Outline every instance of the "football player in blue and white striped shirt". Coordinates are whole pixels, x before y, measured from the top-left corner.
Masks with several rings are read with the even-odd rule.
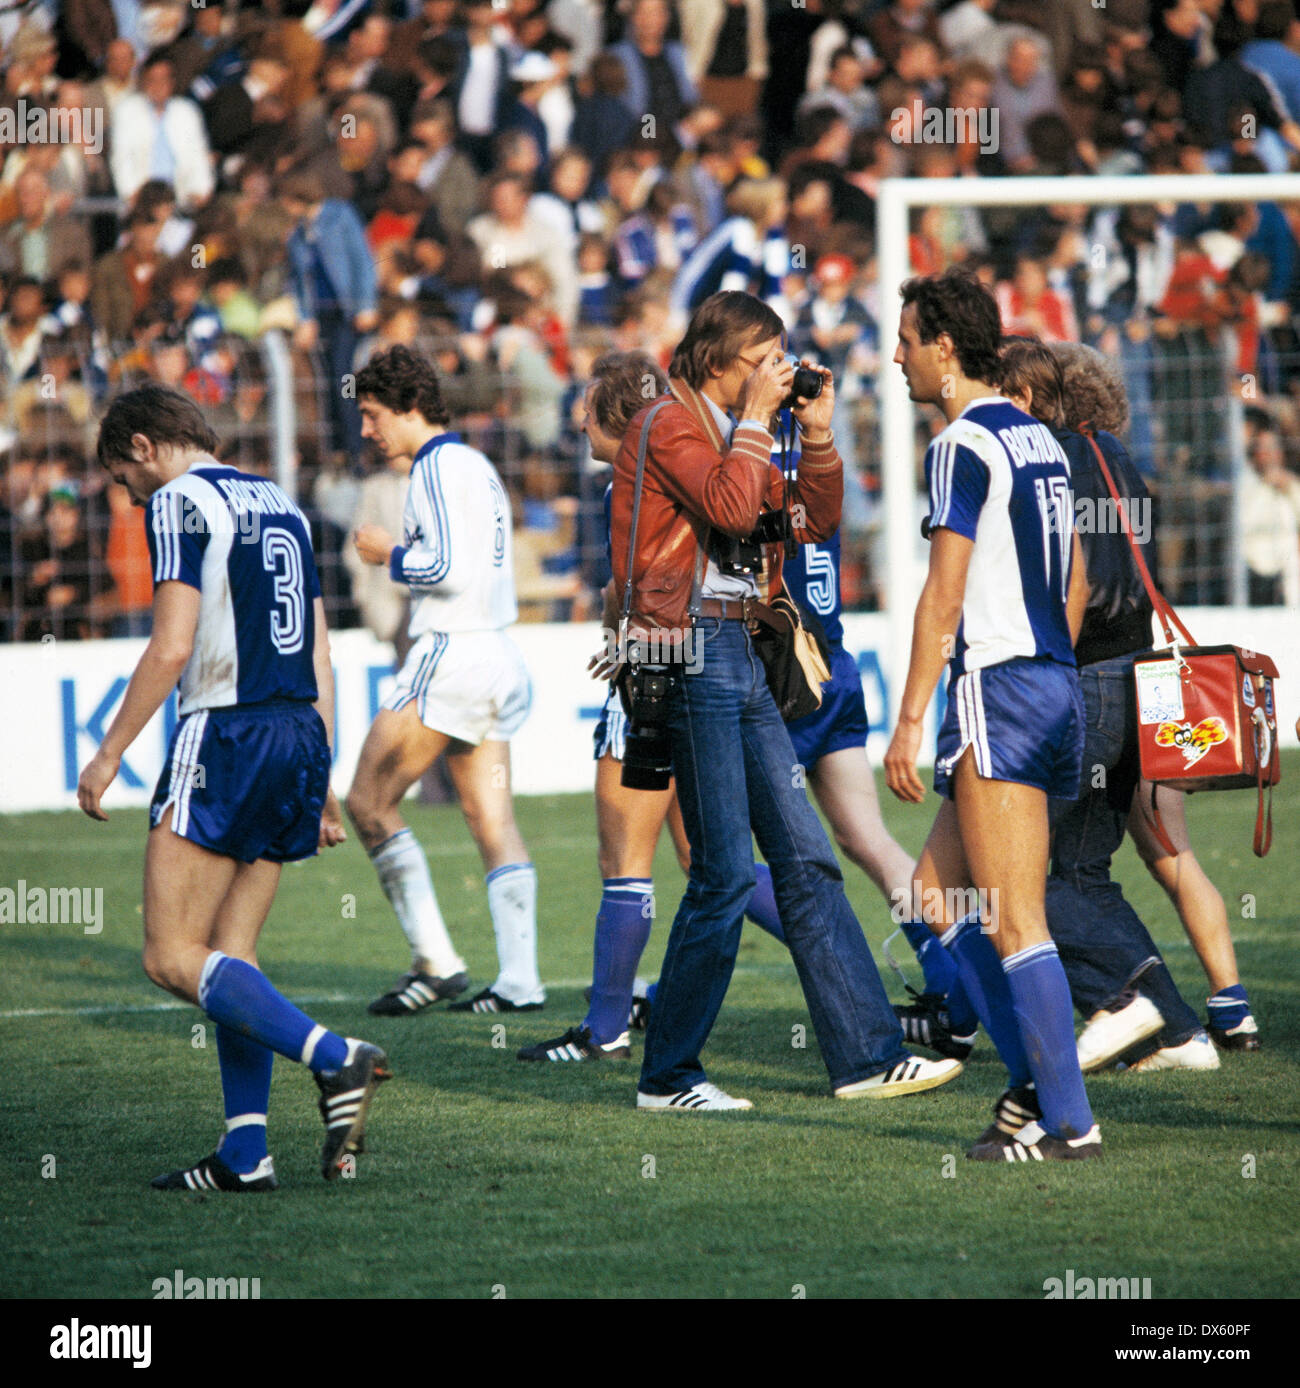
[[[1077,1159],[1102,1155],[1079,1068],[1068,982],[1046,924],[1045,895],[1049,845],[1048,796],[1076,796],[1083,745],[1083,704],[1073,651],[1086,600],[1086,581],[1074,526],[1068,461],[1049,429],[1005,400],[989,382],[999,380],[1000,317],[994,299],[974,278],[951,272],[905,283],[896,362],[902,367],[912,400],[937,405],[949,423],[926,451],[926,474],[931,498],[929,574],[917,608],[911,656],[899,719],[885,762],[887,784],[900,799],[919,804],[926,791],[916,772],[923,716],[946,663],[949,669],[948,703],[936,750],[935,789],[946,796],[916,869],[921,902],[945,907],[932,927],[954,956],[965,989],[1009,1070],[1009,1087],[997,1103],[996,1120],[967,1154],[983,1160]],[[953,920],[958,892],[978,888],[982,909]]]
[[[277,486],[217,462],[215,436],[188,396],[153,384],[118,397],[103,419],[98,448],[100,463],[146,512],[155,587],[152,634],[105,739],[79,778],[78,803],[93,820],[107,819],[99,801],[119,770],[121,758],[179,681],[179,719],[151,806],[144,893],[145,970],[156,984],[204,1009],[216,1024],[227,1131],[212,1156],[153,1180],[158,1189],[261,1191],[277,1188],[265,1132],[274,1051],[308,1066],[316,1076],[326,1130],[321,1169],[327,1180],[339,1174],[361,1143],[365,1116],[375,1086],[390,1073],[381,1049],[325,1030],[282,996],[256,967],[256,943],[277,889],[281,866],[344,840],[341,816],[329,786],[334,692],[325,617],[307,525],[301,512]]]

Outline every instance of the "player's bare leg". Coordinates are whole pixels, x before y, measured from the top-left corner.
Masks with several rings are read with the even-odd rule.
[[[621,781],[622,762],[607,754],[597,761],[595,790],[599,868],[602,878],[652,878],[657,845],[665,820],[675,813],[674,846],[685,871],[689,869],[689,850],[672,786],[660,792],[625,788]]]
[[[1160,844],[1147,811],[1151,795],[1151,784],[1143,779],[1134,795],[1127,828],[1140,856],[1175,908],[1213,990],[1208,1002],[1209,1032],[1214,1041],[1228,1049],[1254,1050],[1259,1048],[1258,1028],[1252,1014],[1246,990],[1241,984],[1225,903],[1193,853],[1187,828],[1183,793],[1166,791],[1159,801],[1161,821],[1176,852],[1173,856]]]
[[[454,1005],[452,1010],[495,1012],[539,1009],[546,998],[537,967],[536,874],[514,816],[511,783],[509,742],[489,739],[476,746],[457,740],[448,747],[447,765],[468,827],[478,847],[486,873],[488,900],[498,952],[499,972],[492,986],[464,1003]]]
[[[873,773],[864,747],[845,748],[818,759],[808,776],[817,802],[829,820],[837,846],[868,876],[886,899],[891,902],[910,897],[915,865],[913,858],[890,836],[881,815]]]
[[[327,1031],[280,995],[256,968],[256,943],[279,885],[280,865],[263,859],[247,865],[185,840],[164,823],[151,830],[146,847],[144,906],[146,973],[158,985],[203,1008],[216,1024],[228,1129],[215,1154],[192,1167],[158,1177],[153,1184],[160,1189],[272,1190],[277,1183],[266,1149],[265,1128],[274,1050],[312,1067],[322,1092],[321,1109],[327,1132],[321,1167],[327,1179],[336,1175],[345,1156],[362,1148],[366,1113],[374,1087],[390,1073],[382,1050]]]
[[[451,742],[451,738],[422,724],[414,700],[399,711],[380,709],[363,745],[351,788],[346,798],[346,809],[366,850],[371,853],[384,842],[408,827],[400,814],[400,804],[409,789],[422,776]]]
[[[953,926],[954,949],[968,987],[982,987],[989,1018],[981,1016],[1008,1065],[1012,1093],[1023,1087],[1024,1071],[1006,1025],[1008,1009],[1016,1026],[1042,1113],[1041,1127],[1031,1123],[1007,1151],[1027,1153],[1041,1142],[1037,1155],[1096,1156],[1101,1148],[1078,1064],[1071,997],[1063,968],[1047,928],[1044,900],[1050,838],[1046,793],[1035,787],[980,777],[969,747],[953,769],[955,816],[971,884],[979,890],[985,925],[967,921]],[[978,1144],[971,1154],[999,1160],[1004,1154],[999,1138],[990,1145]],[[991,964],[985,940],[990,938],[1002,968]]]
[[[375,1000],[368,1010],[379,1015],[410,1015],[445,997],[454,997],[468,985],[465,963],[451,942],[437,900],[425,855],[399,811],[403,797],[451,742],[451,738],[422,724],[414,700],[398,711],[381,708],[366,738],[346,803],[347,812],[377,871],[381,885],[412,948],[412,966],[390,992]]]

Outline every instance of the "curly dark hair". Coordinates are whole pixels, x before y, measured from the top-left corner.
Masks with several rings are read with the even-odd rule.
[[[443,401],[436,369],[431,361],[408,347],[400,344],[376,354],[356,375],[357,400],[367,397],[400,415],[416,409],[429,424],[446,426],[450,421],[450,415]]]
[[[999,351],[1002,335],[1000,315],[994,295],[973,275],[952,268],[942,274],[908,279],[899,289],[904,306],[915,305],[918,334],[922,343],[933,343],[941,332],[950,335],[963,374],[970,380],[992,383],[998,382],[1000,369]]]
[[[107,468],[120,461],[134,462],[131,440],[135,434],[142,434],[156,445],[165,444],[174,448],[191,447],[213,454],[217,447],[217,436],[191,398],[180,391],[154,383],[148,383],[118,396],[111,404],[101,422],[97,446],[97,456],[101,465]]]

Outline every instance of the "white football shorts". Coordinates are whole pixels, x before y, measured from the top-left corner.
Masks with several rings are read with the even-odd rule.
[[[532,705],[532,683],[521,653],[505,631],[425,633],[413,646],[383,707],[397,712],[414,701],[420,721],[427,727],[474,746],[486,740],[508,741],[523,726]]]

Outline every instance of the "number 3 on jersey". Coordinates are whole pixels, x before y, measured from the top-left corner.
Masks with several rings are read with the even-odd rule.
[[[266,527],[262,534],[262,557],[265,570],[274,576],[274,601],[277,606],[270,611],[271,639],[277,651],[284,655],[294,654],[303,648],[305,629],[304,577],[299,545],[289,532],[277,527]]]
[[[835,612],[837,600],[837,577],[831,553],[810,542],[804,549],[804,563],[806,578],[805,595],[808,605],[820,616],[828,616]]]

